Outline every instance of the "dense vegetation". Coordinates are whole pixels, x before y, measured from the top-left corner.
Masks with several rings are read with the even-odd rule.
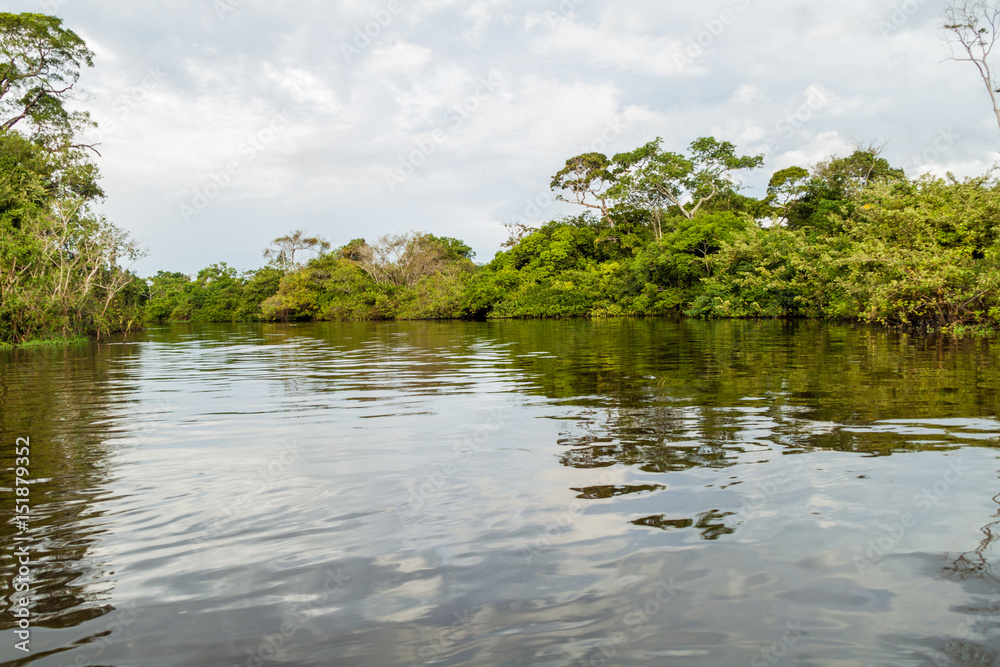
[[[194,279],[162,272],[151,280],[148,319],[202,321],[561,317],[660,315],[706,317],[828,318],[890,325],[987,328],[1000,323],[1000,184],[990,175],[972,179],[908,178],[869,147],[806,169],[794,166],[774,174],[766,196],[758,200],[742,194],[729,173],[760,166],[761,157],[737,157],[733,145],[708,138],[692,142],[690,156],[662,152],[658,140],[633,152],[613,156],[589,154],[572,158],[552,181],[562,198],[592,209],[583,215],[551,221],[536,229],[513,224],[507,245],[485,266],[473,265],[468,247],[456,240],[415,233],[368,242],[358,239],[330,253],[320,238],[296,247],[315,250],[316,256],[303,264],[287,261],[288,250],[273,249],[270,265],[241,276],[224,265],[209,266]]]
[[[764,156],[740,156],[733,144],[710,137],[695,139],[684,153],[665,150],[661,138],[613,157],[591,152],[570,158],[550,183],[558,199],[581,206],[586,212],[531,228],[519,223],[508,225],[511,237],[488,264],[476,265],[470,248],[460,240],[420,233],[355,240],[333,251],[326,240],[297,231],[275,239],[265,252],[266,266],[242,273],[220,262],[193,276],[163,271],[143,282],[127,269],[140,253],[126,234],[93,211],[103,196],[89,146],[73,143],[90,119],[63,106],[83,66],[91,66],[93,54],[59,19],[40,14],[0,14],[0,344],[127,331],[146,322],[164,322],[581,317],[663,315],[711,318],[823,318],[905,326],[970,327],[986,331],[1000,323],[1000,184],[991,173],[975,179],[909,178],[868,146],[809,168],[791,167],[773,174],[764,197],[749,197],[739,186],[739,173],[763,168]]]
[[[124,232],[94,212],[94,204],[102,198],[97,169],[88,157],[91,147],[75,144],[73,137],[90,122],[86,114],[70,112],[64,107],[82,65],[91,65],[93,55],[76,34],[63,28],[59,19],[37,14],[0,14],[0,344],[126,331],[142,321],[142,284],[122,264],[138,257],[138,248]]]

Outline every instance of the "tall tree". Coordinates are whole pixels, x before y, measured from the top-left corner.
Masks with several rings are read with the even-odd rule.
[[[944,11],[945,24],[944,28],[949,31],[949,42],[952,47],[952,59],[957,61],[972,62],[977,69],[990,97],[994,114],[1000,128],[1000,103],[997,96],[1000,91],[1000,83],[990,64],[992,51],[997,42],[1000,25],[1000,2],[986,0],[962,0],[949,2]]]
[[[810,175],[807,169],[797,166],[793,166],[775,172],[769,181],[764,205],[769,209],[773,217],[780,223],[787,222],[788,212],[793,203],[807,193],[806,186]]]
[[[856,145],[854,153],[844,157],[833,157],[815,165],[808,179],[804,178],[805,169],[795,167],[780,171],[773,176],[769,188],[769,197],[784,195],[781,205],[777,210],[788,227],[823,234],[840,233],[839,221],[852,207],[857,206],[863,193],[874,184],[881,182],[900,184],[906,181],[904,171],[891,165],[885,158],[881,157],[882,147],[873,144],[868,146]]]
[[[614,156],[614,176],[616,182],[607,195],[610,199],[654,212],[654,231],[658,237],[663,233],[658,227],[663,210],[668,208],[689,220],[693,219],[705,204],[722,194],[736,192],[738,186],[733,179],[733,171],[758,168],[763,165],[764,156],[738,156],[734,144],[711,137],[696,138],[689,146],[689,156],[662,150],[662,139],[658,138],[632,151]]]
[[[611,170],[613,164],[604,154],[593,152],[573,157],[567,160],[565,166],[553,177],[550,188],[559,192],[555,199],[595,209],[601,212],[602,217],[607,218],[609,211],[607,201],[609,189],[613,186],[616,180]]]
[[[93,210],[93,204],[102,198],[98,171],[81,145],[73,143],[75,135],[91,121],[85,112],[71,112],[66,107],[83,66],[92,66],[93,55],[82,40],[55,17],[29,13],[21,14],[0,13],[0,342],[20,343],[32,338],[126,331],[138,321],[138,301],[142,296],[129,267],[143,252],[129,236]]]
[[[413,288],[422,278],[436,273],[461,268],[468,268],[472,266],[471,258],[473,254],[471,248],[460,241],[447,237],[439,237],[425,233],[410,232],[402,235],[383,235],[371,246],[362,240],[354,241],[342,250],[342,255],[346,257],[348,252],[358,258],[353,261],[379,285],[388,284]]]
[[[93,53],[76,33],[63,27],[60,18],[33,13],[0,13],[0,130],[9,130],[19,126],[27,126],[29,135],[44,142],[51,148],[73,145],[73,135],[92,123],[87,113],[67,110],[65,103],[72,98],[81,67],[93,67]]]
[[[300,229],[283,236],[274,239],[263,254],[265,258],[274,259],[285,272],[292,270],[298,266],[295,260],[295,253],[300,252],[314,252],[321,255],[330,248],[330,243],[320,236],[306,236],[306,232]]]

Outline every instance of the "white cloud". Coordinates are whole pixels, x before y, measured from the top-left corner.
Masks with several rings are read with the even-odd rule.
[[[764,88],[757,84],[741,84],[734,92],[730,100],[732,103],[741,104],[748,104],[759,101],[764,99],[766,92]]]
[[[268,63],[264,65],[262,73],[264,79],[270,84],[287,92],[296,106],[307,105],[314,107],[315,112],[321,114],[335,114],[341,111],[342,107],[338,101],[336,93],[329,84],[316,74],[298,66],[279,68]]]
[[[693,138],[710,135],[735,142],[742,153],[768,152],[768,164],[748,181],[761,192],[771,172],[795,164],[806,166],[853,149],[853,143],[888,140],[885,156],[900,167],[918,158],[930,168],[966,175],[983,171],[996,156],[997,130],[982,84],[969,64],[944,61],[949,52],[935,26],[944,0],[930,0],[885,32],[897,3],[850,0],[834,3],[704,1],[698,2],[578,0],[425,0],[405,3],[387,20],[388,0],[302,1],[294,13],[266,3],[243,3],[222,21],[202,2],[179,0],[168,5],[91,0],[60,6],[65,24],[85,37],[98,56],[95,69],[86,71],[80,85],[91,95],[86,105],[105,130],[100,163],[114,221],[150,239],[151,257],[139,268],[195,270],[218,260],[246,268],[258,265],[260,247],[287,228],[303,226],[341,243],[355,236],[416,228],[465,238],[486,259],[505,237],[499,224],[548,194],[549,179],[568,157],[593,149],[612,154],[663,136],[666,147],[683,152]],[[240,174],[183,235],[176,234],[179,204],[233,158],[245,159]],[[384,180],[426,136],[438,130],[446,137],[395,193]],[[280,111],[287,110],[289,125],[250,161],[239,149]],[[373,37],[348,60],[340,48],[368,25]],[[939,131],[953,126],[961,135],[946,151],[930,154]],[[138,94],[149,67],[163,72],[162,84]],[[9,0],[7,11],[37,11],[36,0]],[[680,69],[676,56],[688,54],[694,43],[704,51]],[[554,203],[539,214],[556,215],[565,210]],[[483,80],[493,78],[494,90],[480,94]]]
[[[430,63],[433,55],[433,50],[427,47],[402,41],[398,41],[389,46],[381,47],[372,49],[371,55],[364,61],[359,71],[359,75],[365,77],[411,77],[416,75]]]
[[[541,54],[580,60],[594,67],[610,67],[657,75],[677,75],[683,72],[683,43],[676,36],[647,34],[630,19],[630,12],[617,8],[604,13],[598,22],[586,24],[575,14],[559,15],[553,12],[527,14],[525,26],[545,32],[536,47]]]
[[[834,130],[817,134],[807,143],[799,148],[785,152],[775,158],[775,170],[794,165],[798,166],[811,167],[833,156],[846,156],[853,152],[855,147],[851,142],[843,138]]]
[[[495,9],[506,4],[506,0],[476,0],[465,12],[463,16],[472,24],[463,31],[462,36],[464,41],[475,48],[481,48],[484,34],[492,21]]]

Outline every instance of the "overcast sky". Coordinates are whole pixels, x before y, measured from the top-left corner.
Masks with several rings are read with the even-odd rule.
[[[297,228],[324,235],[337,247],[354,238],[417,230],[464,239],[488,262],[507,236],[503,223],[516,219],[535,224],[576,210],[550,200],[548,183],[568,157],[590,151],[620,153],[662,135],[666,148],[680,151],[699,136],[731,140],[745,153],[766,153],[765,168],[746,180],[751,192],[760,194],[772,172],[791,165],[809,166],[831,155],[849,153],[854,143],[886,142],[885,157],[912,175],[930,170],[979,175],[995,162],[1000,137],[985,89],[971,64],[952,62],[939,25],[943,0],[841,0],[833,2],[633,0],[615,3],[603,0],[301,0],[293,3],[270,0],[7,0],[4,11],[54,13],[83,37],[98,57],[80,81],[87,108],[99,123],[107,216],[142,240],[150,254],[135,267],[142,276],[164,269],[190,273],[219,260],[244,270],[262,265],[261,251],[270,239]]]

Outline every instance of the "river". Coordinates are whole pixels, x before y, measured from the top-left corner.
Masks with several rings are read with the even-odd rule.
[[[0,619],[0,663],[11,665],[303,666],[522,665],[994,665],[1000,657],[1000,420],[1000,347],[995,343],[808,322],[709,322],[653,320],[162,326],[127,341],[0,353],[0,535],[5,614]],[[30,653],[16,648],[17,546],[30,543]],[[30,439],[28,520],[15,513],[16,438]]]

